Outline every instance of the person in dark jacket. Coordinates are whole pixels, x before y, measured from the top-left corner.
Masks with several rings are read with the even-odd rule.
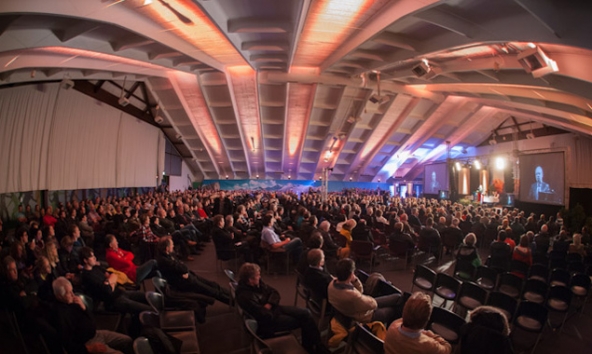
[[[308,309],[291,306],[284,306],[280,305],[280,296],[277,290],[269,286],[261,281],[260,268],[258,265],[251,263],[244,263],[240,268],[238,276],[239,280],[236,292],[237,303],[250,315],[258,322],[258,335],[265,337],[272,336],[275,332],[292,330],[300,328],[302,332],[302,346],[310,353],[315,353],[324,352],[325,347],[322,347],[320,334],[311,313]]]
[[[132,353],[132,339],[128,336],[120,333],[104,330],[96,330],[96,324],[90,314],[90,309],[87,309],[80,297],[74,295],[71,283],[64,277],[60,277],[53,281],[52,285],[55,297],[57,301],[51,311],[51,322],[58,332],[60,341],[67,353],[85,353],[94,352],[111,353],[115,354],[124,352],[128,353]]]
[[[232,255],[236,252],[244,257],[245,261],[250,262],[254,261],[248,243],[244,243],[239,239],[235,239],[235,234],[225,229],[225,217],[220,214],[213,217],[212,239],[214,242],[217,254],[221,254],[226,253]]]
[[[230,303],[230,292],[215,282],[203,278],[190,271],[184,263],[177,259],[174,253],[174,244],[172,238],[167,236],[162,238],[159,242],[158,247],[158,255],[157,260],[158,268],[173,290],[184,292],[193,292],[212,297],[226,304]]]

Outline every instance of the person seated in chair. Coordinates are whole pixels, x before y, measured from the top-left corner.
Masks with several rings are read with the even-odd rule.
[[[111,353],[115,354],[124,352],[127,353],[132,353],[132,339],[128,336],[120,333],[104,330],[97,330],[96,325],[91,315],[91,309],[87,309],[81,298],[73,293],[72,286],[69,280],[64,277],[59,277],[53,281],[52,286],[55,297],[57,301],[51,311],[51,322],[56,329],[59,335],[59,339],[66,352],[71,353]]]
[[[437,258],[440,255],[438,254],[441,241],[440,233],[433,226],[434,222],[432,218],[428,218],[426,221],[426,226],[420,231],[418,245],[420,246],[420,250],[433,253]]]
[[[283,248],[287,252],[293,253],[292,254],[293,259],[296,263],[300,258],[303,247],[301,239],[297,237],[295,237],[292,239],[283,236],[281,237],[277,235],[273,228],[273,225],[275,220],[272,214],[265,214],[262,219],[263,227],[261,235],[261,243],[266,245],[272,249]]]
[[[239,270],[238,279],[238,286],[236,290],[236,299],[239,306],[256,320],[258,324],[258,329],[257,334],[262,337],[270,337],[276,332],[292,330],[300,328],[302,335],[302,346],[306,349],[308,353],[323,353],[327,349],[322,346],[319,331],[311,314],[308,309],[291,306],[284,306],[280,305],[280,296],[277,290],[264,283],[261,279],[260,268],[258,265],[251,263],[244,263]]]
[[[401,222],[396,222],[394,225],[393,233],[389,235],[389,243],[397,241],[401,241],[406,243],[407,250],[413,250],[415,247],[415,243],[413,237],[408,233],[404,232],[404,224]]]
[[[513,354],[512,344],[509,338],[510,328],[507,318],[499,309],[489,306],[480,306],[473,310],[470,315],[470,322],[464,325],[461,329],[461,337],[460,354],[467,354],[478,353],[483,354]]]
[[[402,307],[404,300],[400,293],[394,294],[386,295],[375,298],[363,294],[363,286],[359,279],[355,276],[355,262],[348,257],[339,261],[336,268],[336,278],[328,285],[328,297],[330,305],[342,314],[359,322],[364,323],[375,321],[380,321],[387,325],[397,318],[401,316]]]
[[[467,268],[463,267],[460,269],[471,269],[475,270],[477,267],[481,266],[481,260],[477,249],[475,245],[477,241],[475,234],[470,233],[465,236],[462,244],[457,251],[456,260],[457,263],[463,263],[467,265]],[[459,272],[459,276],[464,279],[471,279],[471,275],[462,271]]]
[[[181,292],[193,292],[212,297],[226,304],[230,304],[230,293],[228,289],[223,288],[215,282],[206,279],[197,275],[189,270],[187,266],[176,257],[174,253],[174,244],[172,238],[168,236],[163,238],[159,241],[158,248],[159,255],[157,259],[158,268],[172,289]]]
[[[384,353],[389,354],[447,354],[451,353],[451,345],[443,338],[429,330],[425,330],[432,311],[431,299],[429,295],[419,292],[415,292],[407,301],[403,309],[402,318],[393,322],[388,328],[384,344]]]
[[[119,248],[117,238],[113,235],[110,234],[106,236],[106,242],[108,247],[106,250],[106,260],[110,267],[111,267],[126,274],[130,280],[139,285],[143,280],[147,278],[156,270],[157,266],[156,260],[150,259],[143,264],[138,266],[133,262],[134,258],[134,253]]]
[[[318,230],[313,232],[312,236],[308,239],[308,248],[302,253],[298,263],[296,269],[300,275],[304,275],[309,265],[308,258],[308,254],[311,250],[316,249],[322,249],[324,240],[322,236]]]
[[[490,255],[488,267],[492,267],[505,271],[509,270],[512,253],[511,247],[505,242],[506,236],[506,232],[502,230],[499,231],[497,240],[492,243],[490,247]]]
[[[95,302],[103,301],[107,309],[121,313],[129,313],[137,315],[143,311],[150,311],[151,307],[147,303],[144,292],[140,291],[127,291],[117,284],[118,276],[114,273],[109,273],[106,269],[99,265],[92,249],[84,246],[80,251],[80,257],[83,264],[83,268],[81,277],[83,287],[86,293],[92,297]]]
[[[253,262],[253,256],[247,243],[243,243],[240,239],[235,239],[235,234],[225,229],[225,217],[219,213],[213,219],[212,239],[213,239],[217,253],[222,253],[233,254],[236,252],[244,257],[245,261],[249,262]]]
[[[320,305],[324,299],[328,299],[328,286],[334,278],[324,267],[325,263],[325,259],[324,252],[318,248],[314,248],[309,251],[307,255],[308,267],[304,273],[303,278],[303,283],[312,293],[312,298]]]

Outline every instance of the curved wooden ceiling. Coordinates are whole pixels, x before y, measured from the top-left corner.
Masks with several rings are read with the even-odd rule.
[[[324,168],[333,168],[331,180],[375,181],[395,176],[412,179],[421,164],[444,158],[450,145],[453,157],[506,133],[522,139],[530,132],[568,132],[592,134],[592,75],[591,6],[583,2],[559,2],[548,0],[397,0],[192,0],[46,0],[7,1],[0,5],[0,86],[41,81],[75,80],[78,90],[101,97],[120,96],[121,88],[143,118],[160,127],[175,144],[190,167],[202,178],[318,178]]]

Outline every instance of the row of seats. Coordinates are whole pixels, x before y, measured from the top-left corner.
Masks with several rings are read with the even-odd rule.
[[[443,299],[441,307],[445,306],[448,300],[454,302],[455,311],[459,306],[469,311],[483,305],[488,305],[501,309],[513,325],[528,332],[538,333],[538,337],[532,349],[536,348],[548,319],[549,311],[564,314],[563,319],[558,327],[562,329],[570,309],[573,296],[582,299],[580,310],[583,311],[591,286],[590,278],[586,274],[580,273],[571,274],[563,269],[556,269],[546,277],[544,272],[538,267],[534,267],[525,280],[509,272],[499,274],[494,270],[484,267],[478,268],[475,281],[463,281],[443,273],[437,273],[423,265],[417,265],[413,279],[412,288],[416,286]],[[460,321],[451,319],[449,328],[456,328]]]

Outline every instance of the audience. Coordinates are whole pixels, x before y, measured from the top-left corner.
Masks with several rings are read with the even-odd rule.
[[[169,285],[167,298],[177,297],[182,307],[195,311],[199,322],[205,322],[205,307],[216,299],[227,304],[231,295],[225,287],[195,274],[178,257],[192,261],[211,237],[219,245],[243,253],[247,262],[255,261],[264,248],[283,248],[292,253],[303,275],[303,285],[310,289],[314,301],[328,300],[339,313],[363,322],[378,320],[390,325],[385,346],[386,352],[423,352],[425,347],[448,353],[447,343],[429,331],[422,331],[422,320],[406,317],[402,298],[397,295],[372,297],[363,294],[363,288],[355,276],[355,264],[349,258],[351,239],[375,240],[404,241],[410,251],[417,247],[438,256],[443,242],[451,249],[465,236],[455,260],[475,268],[481,264],[476,240],[488,243],[497,235],[497,240],[491,244],[489,266],[508,271],[511,260],[532,264],[533,260],[565,256],[569,252],[588,257],[590,236],[586,227],[572,237],[567,228],[572,220],[559,214],[548,219],[514,209],[497,211],[487,207],[416,198],[399,199],[378,191],[345,190],[340,193],[330,193],[324,201],[320,193],[306,192],[298,196],[290,192],[240,191],[219,192],[202,189],[173,193],[154,191],[141,195],[75,200],[43,208],[38,205],[20,207],[11,222],[0,223],[0,256],[4,267],[0,295],[24,316],[18,318],[34,330],[42,331],[37,325],[45,313],[60,335],[54,338],[63,347],[74,352],[100,351],[109,346],[115,351],[129,352],[129,336],[120,346],[99,335],[90,316],[73,300],[65,299],[72,287],[94,298],[97,305],[103,302],[107,310],[136,314],[149,309],[143,291],[126,291],[119,276],[108,273],[101,264],[110,266],[138,283],[150,276],[157,264]],[[306,327],[303,343],[310,352],[324,351],[317,340],[316,324],[309,325],[310,314],[302,308],[282,309],[272,290],[267,289],[273,301],[259,305],[262,309],[272,308],[272,322],[259,323],[262,333],[273,331],[274,321],[290,328]],[[483,343],[498,336],[499,352],[506,352],[507,332],[484,321],[497,315],[486,309],[474,310],[461,342],[461,352],[497,350]],[[253,295],[267,286],[259,278],[258,267],[252,264],[251,274],[241,281]],[[342,258],[336,267],[330,263],[337,279],[325,270],[325,256]],[[68,328],[71,318],[79,319],[81,327],[62,335],[61,328]],[[50,304],[65,307],[62,319],[49,309]],[[61,279],[60,298],[55,298],[52,285],[57,279]],[[129,321],[123,321],[122,333],[138,334],[128,328]],[[339,248],[334,237],[341,234],[345,247]],[[146,263],[137,266],[133,260],[144,258]],[[309,248],[302,256],[303,238]],[[292,315],[291,309],[301,310],[289,320],[283,321]],[[422,305],[414,304],[418,314]],[[394,339],[401,344],[389,344]]]

